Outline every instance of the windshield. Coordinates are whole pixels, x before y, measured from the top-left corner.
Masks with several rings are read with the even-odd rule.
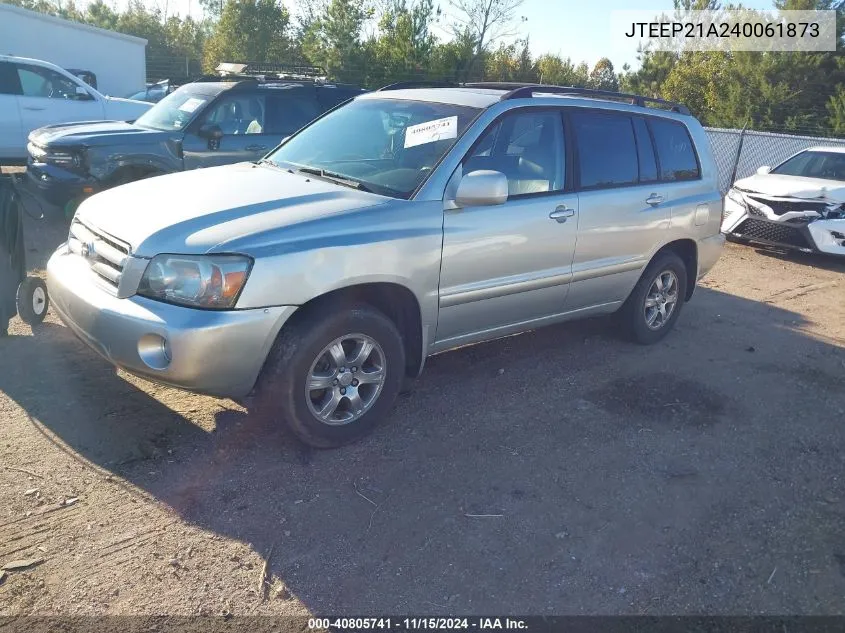
[[[832,180],[845,181],[845,153],[816,151],[806,151],[798,154],[771,170],[771,174],[787,175]]]
[[[135,124],[143,127],[166,131],[176,131],[184,129],[204,105],[214,97],[210,95],[188,91],[176,91],[165,97],[136,120]]]
[[[267,158],[276,165],[295,170],[302,169],[310,174],[344,180],[352,186],[382,194],[407,199],[413,193],[478,113],[479,109],[448,104],[422,102],[384,98],[380,99],[358,99],[330,113],[296,135]]]

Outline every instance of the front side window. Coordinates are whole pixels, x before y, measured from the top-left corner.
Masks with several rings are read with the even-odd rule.
[[[148,110],[135,121],[136,126],[165,131],[178,131],[184,129],[203,109],[213,97],[209,95],[188,90],[177,90],[164,98]]]
[[[221,128],[224,135],[262,134],[265,130],[265,123],[266,101],[264,94],[244,94],[226,95],[211,107],[203,116],[202,125],[215,125]]]
[[[480,111],[475,108],[448,104],[385,98],[365,98],[353,101],[319,119],[294,136],[266,158],[281,167],[300,171],[353,187],[399,198],[409,198]]]
[[[564,149],[561,115],[556,111],[523,111],[507,115],[487,129],[465,160],[463,166],[464,173],[480,170],[499,171],[507,176],[510,196],[557,191],[563,189],[563,173]]]
[[[576,138],[581,188],[615,187],[639,183],[638,153],[631,118],[627,115],[608,112],[582,111],[573,111],[571,116]]]
[[[653,135],[660,167],[660,180],[665,181],[675,181],[694,180],[700,178],[700,172],[691,138],[686,128],[682,123],[669,120],[652,118],[649,123]]]
[[[845,181],[845,153],[817,151],[805,151],[798,154],[771,170],[772,174],[786,175]]]
[[[77,89],[81,87],[70,79],[59,73],[47,68],[37,66],[17,64],[17,72],[23,96],[57,99],[74,100],[91,100],[91,95],[78,93]]]

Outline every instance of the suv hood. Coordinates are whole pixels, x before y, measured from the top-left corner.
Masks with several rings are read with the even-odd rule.
[[[734,187],[741,190],[765,194],[778,197],[789,197],[805,199],[821,198],[835,202],[845,202],[845,182],[833,180],[774,174],[757,174],[734,182]]]
[[[100,121],[96,122],[82,122],[51,125],[40,128],[29,134],[29,141],[39,146],[45,147],[64,146],[102,146],[134,141],[143,142],[154,142],[171,137],[180,136],[171,132],[166,132],[142,128],[135,125],[121,121]]]
[[[219,252],[254,254],[264,246],[272,246],[282,239],[276,234],[281,230],[288,232],[295,226],[301,227],[303,237],[312,239],[316,236],[327,237],[333,217],[382,204],[391,199],[286,171],[272,166],[249,163],[237,164],[160,176],[123,185],[92,196],[81,204],[76,215],[79,220],[129,244],[135,256],[151,257],[161,253],[192,254]]]

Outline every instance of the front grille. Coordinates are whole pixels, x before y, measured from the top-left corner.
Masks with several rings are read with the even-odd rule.
[[[86,225],[75,219],[71,225],[68,241],[68,245],[71,251],[85,258],[89,263],[93,272],[112,288],[117,290],[123,269],[130,252],[129,245],[103,232]]]
[[[731,232],[744,238],[805,249],[812,248],[802,231],[792,226],[752,218],[748,218]]]
[[[789,212],[815,211],[822,216],[831,204],[826,202],[795,200],[775,200],[759,196],[745,194],[752,200],[756,202],[767,206],[772,209],[772,212],[779,216]]]

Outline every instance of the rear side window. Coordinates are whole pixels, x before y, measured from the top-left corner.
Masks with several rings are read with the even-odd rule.
[[[603,112],[585,111],[572,111],[571,118],[576,139],[580,185],[582,189],[619,186],[638,183],[639,177],[637,145],[635,139],[632,122],[629,116]]]
[[[349,99],[361,93],[359,90],[352,90],[347,88],[327,87],[318,88],[318,99],[321,110],[325,111],[331,109]]]
[[[675,121],[654,118],[649,121],[657,152],[660,168],[660,181],[675,181],[694,180],[700,178],[700,171],[690,135],[683,124]]]
[[[639,170],[640,182],[652,182],[658,180],[658,171],[652,141],[645,121],[641,118],[634,118],[633,121],[636,139],[639,162]]]
[[[21,94],[21,88],[16,68],[13,64],[6,62],[0,62],[0,94],[6,94],[17,95]]]
[[[317,117],[322,111],[313,92],[309,94],[296,93],[268,94],[268,104],[266,133],[288,135],[292,134]]]

